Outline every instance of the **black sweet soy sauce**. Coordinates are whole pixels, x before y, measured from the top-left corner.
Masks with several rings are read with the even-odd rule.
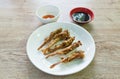
[[[78,12],[76,13],[75,13],[72,15],[73,19],[74,20],[79,22],[88,21],[90,19],[90,15],[86,13],[82,12]]]

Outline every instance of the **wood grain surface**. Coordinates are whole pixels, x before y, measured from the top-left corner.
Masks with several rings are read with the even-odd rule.
[[[0,0],[0,79],[120,79],[120,0]],[[96,54],[94,59],[90,65],[85,69],[75,74],[66,76],[61,76],[63,77],[49,75],[39,70],[35,67],[32,64],[29,60],[26,53],[26,43],[29,36],[33,31],[42,25],[42,24],[38,19],[35,14],[35,12],[39,6],[49,4],[54,5],[59,7],[61,11],[61,15],[58,21],[59,22],[63,22],[61,21],[68,22],[72,22],[69,16],[69,13],[71,9],[75,7],[82,6],[87,7],[93,10],[95,14],[95,18],[94,21],[88,24],[82,25],[85,29],[89,31],[89,32],[93,37],[95,41],[96,45]]]

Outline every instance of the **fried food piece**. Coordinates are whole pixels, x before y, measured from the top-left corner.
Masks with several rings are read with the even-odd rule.
[[[70,34],[69,34],[68,30],[64,30],[64,31],[54,36],[53,38],[50,42],[48,46],[49,47],[47,47],[41,51],[45,54],[47,54],[47,50],[51,48],[55,43],[61,40],[65,40],[69,38],[70,38]]]
[[[39,50],[46,44],[52,40],[52,39],[55,35],[60,33],[61,31],[62,33],[62,28],[60,28],[50,33],[49,37],[45,38],[43,44],[42,42],[41,46],[38,46],[40,47],[36,50]]]
[[[48,49],[48,52],[53,52],[59,49],[61,49],[67,47],[72,44],[72,43],[75,39],[75,37],[70,37],[70,38],[64,41],[60,44],[58,45],[54,45],[56,46],[52,49]]]
[[[75,49],[81,45],[82,45],[80,41],[76,42],[75,42],[69,46],[65,48],[55,52],[49,54],[45,57],[47,58],[51,56],[53,56],[58,54],[62,55],[60,54],[66,54]]]
[[[61,63],[67,63],[75,59],[83,59],[84,57],[84,51],[75,51],[75,52],[70,55],[70,56],[66,58],[62,58],[61,61],[54,64],[49,67],[52,68],[53,68],[57,65]]]

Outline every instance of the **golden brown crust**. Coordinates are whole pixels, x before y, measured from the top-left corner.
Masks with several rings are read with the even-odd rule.
[[[70,56],[66,58],[62,58],[61,61],[51,65],[50,68],[53,68],[57,65],[61,63],[67,63],[75,59],[80,58],[78,59],[83,59],[84,57],[84,51],[75,51],[75,52],[70,55]]]
[[[66,54],[75,49],[81,45],[82,45],[80,41],[76,42],[75,42],[69,46],[59,51],[54,52],[47,55],[46,58],[51,57],[49,56],[53,56],[59,54]]]
[[[70,38],[64,41],[60,44],[59,45],[55,45],[54,48],[50,49],[48,49],[48,52],[53,52],[59,49],[61,49],[67,47],[72,44],[72,43],[75,39],[75,37],[70,37]]]
[[[61,40],[64,40],[70,38],[68,30],[64,30],[64,31],[56,35],[55,36],[50,42],[48,46],[46,48],[42,49],[42,52],[45,54],[49,53],[47,52],[48,50],[49,49],[57,42]]]
[[[46,54],[46,58],[47,58],[51,56],[58,55],[56,54],[67,56],[67,58],[62,57],[61,59],[62,60],[50,66],[50,68],[53,68],[57,65],[61,63],[66,63],[70,62],[75,59],[83,59],[85,55],[84,56],[84,51],[76,51],[78,50],[73,51],[75,49],[81,45],[83,44],[79,41],[73,43],[73,42],[75,39],[75,37],[70,37],[70,32],[69,34],[68,30],[66,30],[62,31],[62,28],[60,28],[50,33],[49,37],[45,38],[43,44],[37,49],[39,50],[45,45],[47,44],[47,47],[41,50],[42,51],[45,56]],[[59,44],[55,44],[57,45],[54,44],[60,41],[63,40],[63,42]],[[69,56],[67,55],[72,54]],[[72,50],[73,52],[71,52]]]
[[[52,40],[52,39],[55,35],[60,33],[61,31],[62,33],[62,28],[60,28],[50,33],[49,37],[45,38],[44,42],[40,45],[42,46],[39,46],[37,50],[39,50],[46,44]]]

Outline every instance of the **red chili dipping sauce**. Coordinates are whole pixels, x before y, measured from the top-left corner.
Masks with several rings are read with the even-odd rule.
[[[50,18],[54,18],[56,16],[52,15],[45,15],[41,18],[47,19]]]

